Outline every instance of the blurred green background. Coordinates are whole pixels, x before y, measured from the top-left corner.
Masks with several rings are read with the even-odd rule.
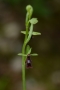
[[[31,57],[32,63],[33,68],[31,69],[27,69],[26,72],[26,82],[27,90],[60,90],[60,0],[0,0],[0,90],[22,90],[22,73],[21,62],[22,60],[20,56],[17,56],[17,53],[21,52],[22,48],[23,41],[25,36],[20,33],[21,30],[25,30],[25,21],[26,11],[25,9],[26,5],[30,4],[32,5],[34,10],[32,18],[33,17],[37,17],[39,21],[39,23],[34,26],[34,31],[38,31],[42,33],[42,35],[40,36],[34,36],[34,38],[30,41],[30,45],[33,49],[32,48],[32,53],[35,52],[39,54],[39,56],[37,57]]]

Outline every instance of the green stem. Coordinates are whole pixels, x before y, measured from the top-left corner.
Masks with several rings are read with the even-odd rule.
[[[22,76],[23,86],[23,90],[26,90],[25,79],[25,66],[24,57],[22,57]]]
[[[25,73],[25,58],[26,57],[22,56],[22,76],[23,86],[23,90],[26,90],[26,86]],[[28,24],[26,24],[26,31],[25,38],[22,50],[22,53],[25,54],[25,49],[26,45],[25,42],[27,38],[28,32]]]
[[[25,52],[26,46],[32,35],[33,27],[32,23],[30,23],[31,24],[31,27],[29,26],[29,21],[31,17],[33,12],[33,9],[31,5],[29,5],[26,7],[26,10],[27,10],[27,14],[26,14],[26,21],[25,24],[26,24],[26,34],[25,35],[24,43],[22,48],[22,55],[24,54],[27,53]],[[23,90],[26,90],[26,80],[25,80],[25,60],[27,56],[25,57],[25,56],[22,56],[22,81],[23,81]],[[30,32],[28,32],[29,27],[30,27]],[[29,38],[27,39],[27,38]],[[28,36],[29,35],[29,36]],[[26,40],[27,40],[27,41]]]

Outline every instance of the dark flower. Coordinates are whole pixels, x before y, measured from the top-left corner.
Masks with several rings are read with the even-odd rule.
[[[26,64],[26,68],[32,68],[31,62],[30,55],[27,56]]]

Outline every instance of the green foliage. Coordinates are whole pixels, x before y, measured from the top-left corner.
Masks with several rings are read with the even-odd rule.
[[[26,8],[27,12],[26,19],[26,31],[21,31],[21,33],[25,34],[25,38],[22,50],[22,53],[19,53],[17,54],[23,57],[26,56],[30,54],[32,56],[37,56],[39,54],[31,54],[31,53],[32,47],[31,49],[29,45],[27,45],[30,40],[33,34],[34,35],[41,35],[41,33],[37,32],[33,32],[33,28],[34,24],[36,24],[38,22],[37,18],[34,18],[30,19],[33,12],[33,9],[31,5],[27,5]]]
[[[38,22],[37,18],[33,18],[28,21],[32,24],[34,24],[38,23]]]
[[[16,55],[21,56],[28,56],[25,54],[19,53]]]
[[[39,32],[33,32],[32,36],[33,35],[41,35],[41,33]]]
[[[37,53],[33,53],[33,54],[30,55],[32,56],[38,56],[38,54]]]
[[[26,49],[26,53],[27,55],[31,53],[31,49],[29,45],[27,45]]]
[[[27,44],[30,40],[32,35],[33,29],[33,24],[31,24],[29,34],[28,38],[27,38],[25,43]]]
[[[42,34],[38,32],[34,32],[33,30],[32,35],[40,35]],[[26,34],[26,31],[21,31],[22,34]]]

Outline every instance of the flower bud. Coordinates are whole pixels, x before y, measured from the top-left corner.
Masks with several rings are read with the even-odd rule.
[[[33,7],[31,5],[27,5],[29,6],[26,6],[26,9],[29,16],[29,20],[31,18],[33,11]]]

